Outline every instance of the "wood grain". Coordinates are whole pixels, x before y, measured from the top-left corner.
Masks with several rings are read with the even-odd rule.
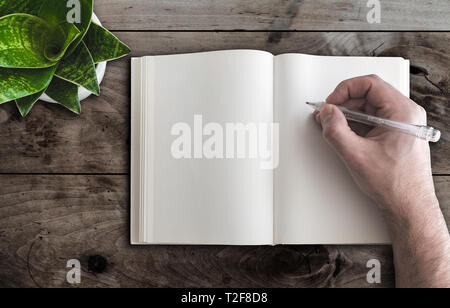
[[[91,97],[82,103],[82,113],[80,117],[75,116],[58,106],[39,102],[27,118],[22,119],[12,103],[0,105],[0,173],[128,173],[129,142],[130,74],[129,57],[109,64],[101,90],[101,97]],[[434,174],[450,174],[450,136],[446,132],[450,131],[449,115],[450,79],[448,68],[450,64],[450,57],[446,54],[450,47],[450,33],[444,33],[247,33],[146,33],[126,32],[116,34],[132,48],[134,56],[169,54],[227,49],[240,49],[245,48],[266,50],[276,54],[291,52],[307,53],[323,55],[347,55],[351,56],[374,55],[404,56],[410,58],[415,69],[411,77],[412,97],[429,111],[429,123],[445,132],[440,143],[432,145],[433,168]],[[427,73],[418,72],[418,68]]]
[[[2,104],[0,110],[0,287],[69,287],[65,280],[67,259],[77,258],[83,263],[82,287],[394,287],[394,276],[391,247],[385,246],[345,246],[211,247],[130,247],[129,242],[129,206],[128,181],[130,84],[129,57],[109,64],[100,97],[92,97],[82,103],[83,113],[79,118],[55,105],[39,103],[25,120],[20,117],[13,104]],[[246,48],[267,50],[275,54],[294,52],[324,55],[346,55],[403,56],[411,59],[413,67],[411,79],[412,98],[428,110],[430,124],[445,132],[440,143],[432,146],[434,174],[450,174],[449,97],[450,33],[293,33],[271,32],[267,33],[223,32],[216,33],[118,32],[118,36],[132,47],[135,56]],[[115,29],[220,29],[301,29],[315,18],[314,27],[368,27],[360,15],[351,19],[354,7],[345,0],[336,12],[319,1],[255,1],[222,1],[143,1],[96,0],[96,11],[108,27]],[[430,1],[444,5],[438,8],[426,6],[431,2],[407,1],[406,11],[414,22],[398,19],[401,1],[390,1],[387,5],[397,7],[385,16],[390,23],[377,26],[420,27],[445,27],[441,13],[448,16],[448,1]],[[436,188],[445,217],[450,224],[450,177],[435,176]],[[382,285],[369,285],[366,281],[366,261],[374,258],[382,261]],[[88,257],[99,254],[108,260],[108,267],[103,274],[88,273]],[[323,6],[312,13],[305,12],[316,3]],[[83,173],[78,175],[47,175],[43,173]],[[339,13],[346,17],[338,24]],[[363,12],[364,4],[354,5]],[[334,6],[337,1],[326,1]]]
[[[22,118],[13,103],[8,103],[0,106],[0,171],[10,173],[33,173],[37,172],[54,173],[62,172],[119,173],[128,172],[129,116],[129,77],[128,60],[122,60],[108,65],[107,74],[102,84],[100,97],[92,97],[82,102],[82,114],[77,116],[57,105],[42,102],[38,102],[27,118]]]
[[[395,283],[391,248],[387,246],[302,246],[246,247],[159,246],[131,247],[129,243],[128,176],[45,175],[0,175],[0,269],[0,287],[69,287],[65,279],[67,271],[66,262],[70,259],[79,259],[82,264],[82,287],[392,287]],[[443,211],[450,222],[450,177],[436,177],[435,181]],[[367,261],[375,258],[382,262],[382,285],[369,285],[366,281]],[[105,272],[100,274],[89,273],[87,268],[88,258],[93,255],[101,255],[107,259],[108,265]]]
[[[182,0],[96,0],[95,10],[105,26],[113,30],[351,30],[450,30],[449,16],[450,12],[450,3],[446,0],[397,0],[381,1],[381,24],[369,24],[366,18],[371,8],[367,7],[368,0],[225,0],[198,0],[194,1]]]

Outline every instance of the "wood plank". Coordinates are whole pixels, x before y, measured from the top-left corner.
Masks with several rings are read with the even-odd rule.
[[[95,11],[106,26],[113,30],[234,30],[238,29],[253,30],[400,30],[450,30],[450,3],[446,0],[433,0],[429,1],[415,0],[397,0],[381,1],[381,24],[368,24],[367,15],[372,8],[367,6],[368,0],[241,0],[198,0],[194,1],[176,0],[96,0]]]
[[[391,246],[302,246],[246,247],[159,246],[133,247],[129,246],[129,202],[128,190],[129,180],[127,176],[17,175],[0,175],[0,253],[0,287],[66,287],[66,261],[74,258],[82,261],[82,287],[390,287],[395,286]],[[436,186],[445,216],[450,222],[450,177],[435,177]],[[367,261],[375,258],[382,262],[382,284],[376,286],[366,283]],[[106,258],[109,264],[104,273],[89,273],[87,263],[91,255],[100,255]]]
[[[129,58],[109,63],[103,84],[101,97],[92,97],[82,103],[82,115],[78,117],[56,105],[39,103],[27,118],[22,119],[12,103],[0,105],[0,173],[60,173],[128,173],[129,142],[130,70]],[[323,55],[393,55],[409,57],[416,68],[411,76],[412,96],[416,101],[427,109],[430,117],[430,124],[446,132],[450,131],[450,107],[448,103],[450,96],[449,72],[450,62],[447,52],[450,48],[450,33],[444,33],[240,33],[144,33],[126,32],[116,34],[131,46],[134,56],[165,54],[244,48],[267,50],[276,54],[291,52],[307,53]],[[435,174],[450,174],[450,136],[444,133],[442,141],[432,146],[433,170]],[[419,70],[426,71],[428,75],[421,74]]]
[[[98,172],[119,173],[128,172],[129,108],[129,60],[122,60],[108,65],[106,77],[102,85],[100,97],[91,97],[82,103],[82,116],[77,116],[57,105],[42,102],[38,102],[27,118],[21,118],[14,103],[0,104],[0,156],[2,163],[0,167],[1,172],[21,173],[34,172],[56,173],[61,172]]]

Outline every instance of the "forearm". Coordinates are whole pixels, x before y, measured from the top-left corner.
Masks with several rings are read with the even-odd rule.
[[[424,197],[418,198],[402,206],[396,205],[395,210],[386,212],[385,215],[392,235],[397,286],[400,287],[450,287],[450,238],[448,230],[437,199],[434,193]]]
[[[398,287],[450,287],[450,236],[435,193],[431,168],[429,143],[423,140],[381,128],[370,128],[349,123],[338,106],[370,113],[375,116],[392,120],[419,125],[427,125],[427,115],[425,110],[386,82],[374,75],[352,78],[342,82],[326,100],[327,104],[315,115],[316,121],[321,124],[324,138],[345,162],[355,181],[366,194],[377,202],[387,221],[393,241],[394,257]]]

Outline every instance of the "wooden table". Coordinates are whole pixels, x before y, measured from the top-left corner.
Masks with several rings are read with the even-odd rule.
[[[100,98],[92,97],[82,103],[82,115],[78,117],[56,105],[39,103],[27,118],[22,119],[12,103],[0,105],[0,287],[66,287],[67,259],[80,259],[83,270],[81,287],[377,287],[394,287],[394,273],[391,248],[387,246],[295,246],[259,247],[130,247],[129,242],[129,206],[130,62],[128,58],[109,63]],[[441,143],[432,146],[433,169],[437,192],[446,218],[450,222],[450,54],[450,33],[400,32],[331,32],[337,30],[449,30],[449,1],[391,0],[382,9],[382,24],[372,25],[367,23],[365,1],[287,0],[200,0],[196,1],[164,0],[97,0],[95,10],[103,23],[132,48],[132,56],[167,54],[241,48],[263,49],[276,54],[292,52],[326,55],[402,56],[412,59],[411,83],[413,99],[428,110],[430,124],[444,131]],[[382,262],[382,285],[371,285],[366,282],[366,261],[375,258]],[[99,254],[108,260],[108,265],[104,273],[88,272],[88,258]],[[311,32],[291,31],[304,29],[325,30],[330,32]]]

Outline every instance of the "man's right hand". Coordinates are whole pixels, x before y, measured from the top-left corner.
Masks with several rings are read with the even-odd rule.
[[[409,135],[379,127],[374,128],[354,123],[349,124],[340,109],[335,105],[341,105],[353,110],[361,110],[369,114],[397,121],[419,125],[426,125],[426,111],[378,77],[373,75],[343,81],[328,98],[325,107],[315,115],[317,121],[322,125],[324,138],[339,155],[362,190],[376,201],[383,212],[390,229],[393,242],[397,287],[450,287],[450,236],[435,193],[431,168],[430,150],[428,142]]]
[[[343,114],[335,105],[341,105],[353,110],[359,110],[372,115],[397,121],[418,125],[427,125],[426,111],[414,102],[403,95],[390,85],[375,75],[351,79],[342,82],[326,100],[327,104],[316,116],[316,120],[322,125],[324,138],[334,149],[344,161],[356,182],[364,192],[376,201],[384,211],[388,211],[400,216],[405,205],[410,204],[410,199],[425,199],[429,200],[435,196],[431,167],[430,150],[428,142],[405,134],[380,127],[372,128],[362,124],[348,123]]]

